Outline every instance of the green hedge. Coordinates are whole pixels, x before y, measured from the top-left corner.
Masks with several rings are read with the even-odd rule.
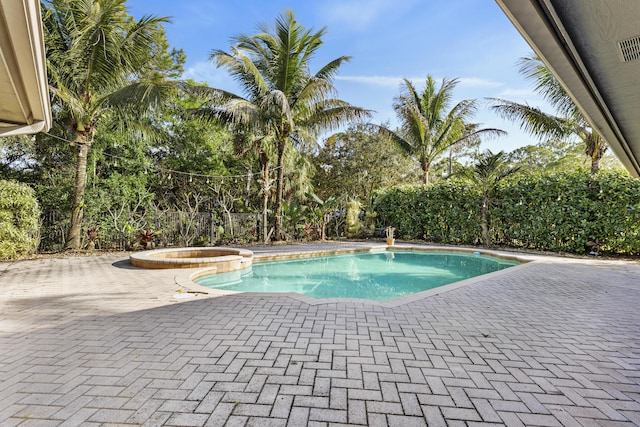
[[[494,244],[512,247],[578,253],[589,251],[588,241],[593,238],[598,239],[601,251],[624,254],[640,254],[640,180],[631,178],[624,174],[612,172],[598,174],[592,178],[588,173],[577,173],[525,178],[502,185],[494,197],[489,213],[491,235]],[[456,244],[480,244],[480,217],[481,197],[471,183],[448,181],[441,184],[425,187],[396,187],[378,193],[375,208],[383,225],[397,226],[398,237]]]
[[[478,209],[481,199],[480,193],[464,183],[450,180],[437,185],[427,187],[421,186],[409,186],[395,187],[382,191],[376,195],[374,208],[382,225],[391,225],[396,227],[396,237],[410,239],[424,239],[437,242],[466,244],[475,243],[480,233],[480,227],[478,219]]]
[[[39,220],[40,212],[34,190],[25,184],[12,181],[0,180],[0,258],[5,259],[16,258],[28,254],[36,249],[39,241]]]

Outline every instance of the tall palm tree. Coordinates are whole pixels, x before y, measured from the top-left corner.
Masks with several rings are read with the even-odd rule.
[[[453,96],[453,91],[458,83],[457,79],[443,79],[439,87],[433,77],[429,75],[426,80],[424,91],[419,92],[409,79],[404,78],[400,96],[396,97],[393,105],[400,122],[399,133],[383,128],[379,129],[410,155],[416,157],[420,164],[423,173],[425,185],[429,184],[431,166],[446,150],[455,145],[479,138],[484,135],[493,136],[504,134],[501,130],[489,128],[482,128],[477,124],[469,123],[477,109],[477,100],[463,100],[451,107]]]
[[[211,110],[211,114],[232,123],[241,125],[274,141],[277,163],[274,238],[279,241],[282,237],[282,206],[286,147],[290,144],[305,144],[316,139],[320,132],[333,130],[346,121],[368,117],[368,111],[335,98],[336,90],[332,82],[341,65],[350,60],[347,56],[339,57],[322,66],[314,75],[311,71],[310,63],[323,43],[322,38],[326,33],[326,28],[314,32],[296,21],[293,12],[289,10],[278,17],[273,28],[263,25],[255,35],[241,35],[234,37],[230,51],[214,50],[210,59],[219,67],[225,68],[237,81],[244,93],[244,97],[218,90],[217,106]]]
[[[500,182],[507,177],[519,171],[521,167],[509,167],[504,151],[494,153],[489,150],[482,153],[471,169],[467,170],[467,175],[478,187],[482,195],[481,220],[482,239],[485,246],[490,245],[491,241],[489,233],[488,218],[488,210],[490,206],[492,197]]]
[[[579,137],[585,144],[585,153],[591,160],[591,174],[596,173],[600,168],[600,162],[608,147],[605,140],[593,129],[565,89],[537,55],[532,55],[520,59],[520,72],[525,78],[534,82],[534,91],[539,94],[557,110],[558,115],[547,113],[536,107],[502,99],[494,99],[493,109],[506,119],[519,123],[522,129],[531,134],[543,138],[564,138],[574,135]]]
[[[116,106],[132,108],[156,103],[169,86],[161,84],[151,84],[134,80],[137,74],[150,60],[150,47],[154,42],[154,33],[167,18],[146,16],[135,22],[127,13],[124,0],[50,0],[43,4],[43,21],[50,86],[56,119],[65,121],[69,132],[78,151],[70,227],[67,236],[67,248],[79,249],[84,208],[84,197],[87,180],[87,158],[98,129],[97,124],[106,117],[113,117]]]

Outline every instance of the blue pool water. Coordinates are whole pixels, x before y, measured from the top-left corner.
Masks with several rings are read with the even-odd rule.
[[[247,269],[226,273],[208,275],[195,280],[200,284],[211,288],[245,292],[296,292],[316,298],[356,298],[383,301],[434,288],[469,278],[517,265],[517,262],[477,254],[434,252],[396,251],[384,251],[310,257],[279,261],[259,262]]]

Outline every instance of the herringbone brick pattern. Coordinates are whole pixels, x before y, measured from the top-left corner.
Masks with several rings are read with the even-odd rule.
[[[6,266],[0,276],[0,426],[121,426],[125,425],[208,426],[443,426],[524,425],[547,426],[640,425],[640,266],[630,263],[551,259],[539,261],[494,278],[393,308],[362,302],[346,302],[310,305],[287,296],[241,295],[216,298],[198,297],[182,303],[172,303],[176,286],[170,273],[128,269],[111,257],[21,262]]]

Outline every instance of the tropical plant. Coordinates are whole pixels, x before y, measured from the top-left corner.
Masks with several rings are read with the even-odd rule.
[[[283,201],[283,232],[286,236],[295,238],[300,237],[304,232],[306,235],[305,226],[306,228],[307,218],[308,206],[297,198],[293,198],[290,202]]]
[[[520,72],[525,78],[534,82],[534,91],[539,94],[556,109],[558,115],[551,114],[543,111],[540,108],[503,99],[493,98],[493,109],[503,117],[519,124],[524,131],[541,138],[565,138],[575,135],[583,142],[585,154],[591,159],[591,173],[595,174],[600,168],[600,162],[608,147],[605,140],[594,130],[562,85],[537,55],[532,55],[520,59]]]
[[[386,238],[394,239],[392,238],[394,238],[395,228],[396,227],[388,226],[385,229],[385,234]]]
[[[154,231],[150,229],[146,229],[138,232],[138,243],[145,249],[152,249],[155,245],[154,241],[160,233],[159,231]]]
[[[138,80],[137,76],[152,62],[152,54],[160,24],[168,18],[146,16],[135,22],[127,13],[125,0],[51,0],[43,3],[43,21],[45,41],[47,48],[47,64],[52,101],[56,106],[54,119],[66,123],[68,133],[63,136],[71,138],[78,151],[70,227],[68,231],[67,247],[77,250],[80,246],[82,221],[84,212],[88,154],[97,132],[97,123],[118,112],[115,107],[125,107],[130,113],[134,110],[156,104],[170,86],[157,80],[152,82]]]
[[[480,191],[482,196],[482,201],[480,219],[480,223],[483,243],[486,247],[491,244],[491,240],[489,232],[488,212],[490,208],[494,194],[500,182],[507,177],[519,171],[521,167],[510,167],[507,160],[504,150],[494,154],[491,150],[487,150],[479,156],[477,161],[472,168],[467,170],[467,176],[472,179]]]
[[[311,203],[311,210],[312,218],[315,222],[314,226],[318,229],[318,238],[322,240],[326,240],[326,227],[332,217],[335,213],[335,211],[344,198],[343,196],[331,196],[323,200],[317,195],[313,193],[307,193],[306,195]]]
[[[453,146],[478,139],[482,136],[496,136],[504,134],[502,130],[490,128],[481,128],[479,124],[470,122],[477,109],[477,100],[462,100],[452,107],[453,91],[458,83],[457,79],[443,79],[439,87],[433,77],[429,75],[426,80],[425,88],[420,92],[409,79],[404,79],[400,95],[396,97],[393,106],[400,122],[400,130],[395,132],[383,127],[379,129],[387,135],[406,152],[417,159],[423,172],[424,184],[429,184],[431,167],[434,162]]]
[[[255,35],[240,35],[233,38],[234,43],[229,52],[214,49],[210,59],[219,67],[226,69],[242,87],[245,97],[218,90],[213,90],[214,97],[211,110],[200,112],[243,127],[259,137],[274,142],[277,162],[274,239],[279,240],[284,237],[282,228],[283,190],[285,171],[285,153],[288,145],[313,143],[320,132],[332,130],[346,121],[367,117],[369,112],[334,97],[337,91],[331,82],[341,66],[351,58],[344,56],[339,57],[322,66],[315,74],[311,72],[311,60],[315,57],[323,43],[322,38],[326,33],[325,28],[315,32],[306,28],[296,20],[292,11],[287,11],[277,18],[274,27],[263,25]]]
[[[99,239],[99,235],[100,227],[101,226],[96,225],[89,227],[88,227],[86,231],[86,240],[87,248],[89,251],[93,251],[95,249],[96,241],[100,240]]]

